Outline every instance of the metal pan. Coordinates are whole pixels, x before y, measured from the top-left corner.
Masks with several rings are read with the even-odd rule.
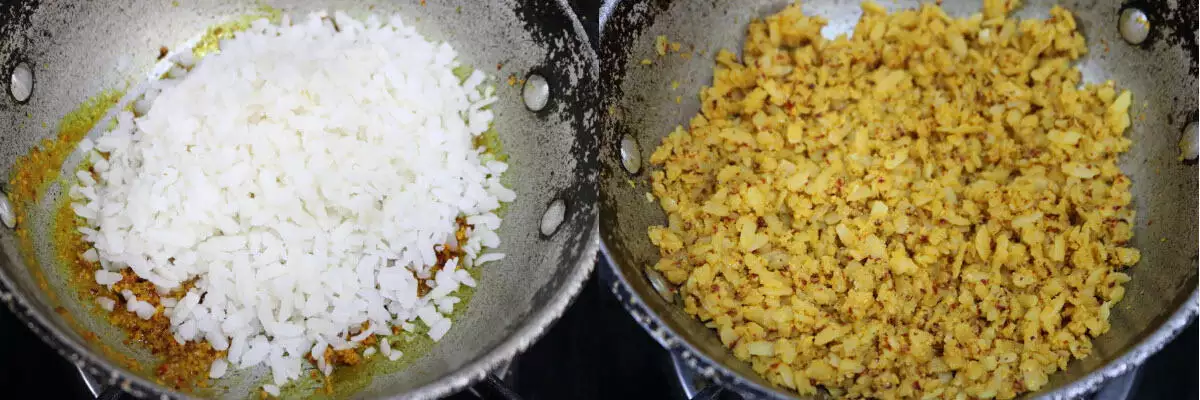
[[[1092,356],[1071,362],[1066,370],[1053,375],[1047,385],[1027,397],[1070,398],[1094,391],[1099,384],[1141,363],[1191,321],[1197,311],[1197,171],[1195,163],[1179,161],[1181,134],[1194,141],[1197,116],[1197,13],[1194,1],[1122,2],[1117,0],[1069,1],[1059,2],[1074,13],[1089,45],[1089,56],[1079,63],[1085,82],[1096,82],[1111,78],[1133,91],[1145,107],[1146,119],[1135,122],[1129,134],[1135,145],[1122,159],[1121,168],[1134,182],[1132,190],[1138,217],[1134,244],[1142,250],[1143,260],[1131,269],[1126,298],[1111,312],[1111,330],[1095,340]],[[664,224],[665,216],[657,204],[644,199],[650,180],[645,168],[626,168],[647,165],[648,155],[675,126],[684,124],[700,108],[692,94],[711,82],[713,59],[706,57],[660,59],[650,67],[639,65],[642,59],[655,59],[655,38],[661,34],[711,55],[722,49],[740,50],[748,21],[780,11],[789,2],[772,0],[737,1],[608,1],[602,10],[600,47],[602,104],[601,202],[600,219],[603,251],[619,280],[612,288],[633,316],[651,335],[694,370],[749,397],[792,398],[792,393],[767,383],[723,347],[713,331],[672,304],[663,279],[645,273],[658,259],[658,249],[648,241],[647,227]],[[826,33],[848,33],[861,15],[858,0],[805,0],[804,11],[830,19]],[[1122,16],[1129,9],[1140,9],[1149,19],[1149,32],[1136,32],[1137,26],[1125,33],[1147,33],[1143,41],[1130,44],[1122,35]],[[1054,1],[1032,0],[1019,9],[1015,16],[1045,18]],[[980,10],[980,1],[947,1],[942,5],[951,15],[964,16]],[[886,2],[888,9],[915,8],[919,1]],[[678,81],[682,85],[669,96],[665,95],[667,82]],[[673,101],[675,94],[689,94],[681,105]]]
[[[493,75],[500,97],[495,124],[511,164],[508,179],[519,198],[509,206],[501,232],[508,258],[482,269],[481,284],[465,312],[448,335],[423,356],[403,369],[373,374],[363,389],[334,396],[433,398],[452,393],[480,379],[530,345],[564,311],[591,271],[597,246],[596,211],[597,113],[593,112],[597,79],[596,58],[582,27],[565,0],[447,1],[279,1],[265,1],[269,7],[298,16],[321,9],[383,14],[398,10],[428,38],[452,42],[465,63]],[[55,122],[90,96],[138,82],[152,70],[162,46],[178,46],[216,24],[259,10],[264,2],[246,1],[179,2],[138,0],[91,2],[56,2],[31,0],[0,3],[0,60],[7,83],[14,72],[19,76],[5,91],[32,92],[27,99],[3,93],[0,104],[0,172],[9,177],[16,159],[43,139],[54,135]],[[51,256],[54,245],[45,224],[62,189],[54,185],[19,223],[29,225],[38,267],[25,263],[11,229],[0,229],[0,299],[61,354],[90,374],[140,397],[191,397],[153,382],[154,357],[144,349],[124,343],[126,335],[91,310],[91,298],[80,298]],[[242,398],[256,393],[263,371],[248,370],[223,378],[201,395]],[[550,100],[540,111],[532,111],[522,102],[521,87],[504,84],[509,74],[524,78],[537,73],[549,83]],[[544,213],[554,201],[566,205],[561,224],[546,232],[540,229]],[[134,371],[113,359],[112,354],[131,357],[148,368]],[[84,331],[97,337],[85,342]],[[135,85],[124,101],[135,95]]]

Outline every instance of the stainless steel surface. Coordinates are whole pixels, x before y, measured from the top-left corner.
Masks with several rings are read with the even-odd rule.
[[[1112,379],[1104,383],[1095,393],[1091,395],[1091,400],[1124,400],[1134,396],[1134,392],[1140,379],[1143,368],[1137,367],[1118,377]]]
[[[611,287],[633,316],[658,341],[698,374],[733,387],[750,397],[783,398],[793,395],[766,382],[723,347],[710,329],[661,298],[640,271],[657,260],[659,252],[648,240],[646,228],[666,221],[658,205],[644,200],[649,188],[649,173],[628,174],[622,167],[619,146],[623,135],[633,135],[648,152],[678,125],[684,125],[698,108],[696,92],[711,81],[714,54],[721,49],[740,51],[747,22],[782,9],[788,1],[756,0],[740,2],[653,1],[609,1],[601,9],[600,47],[602,104],[601,203],[601,235],[603,250],[619,280]],[[1087,36],[1090,55],[1077,64],[1088,83],[1112,79],[1135,93],[1134,122],[1129,134],[1135,143],[1122,159],[1121,167],[1132,179],[1137,218],[1134,243],[1142,251],[1143,260],[1128,271],[1134,277],[1127,285],[1127,296],[1111,313],[1112,330],[1095,340],[1092,356],[1071,362],[1066,370],[1054,375],[1043,389],[1026,397],[1071,398],[1095,390],[1101,382],[1119,376],[1159,349],[1194,317],[1197,307],[1197,166],[1179,162],[1178,134],[1197,114],[1196,5],[1177,1],[1154,2],[1155,8],[1143,7],[1155,29],[1140,46],[1128,45],[1119,33],[1120,0],[1056,2],[1074,12],[1081,30]],[[858,0],[816,0],[804,2],[804,11],[830,19],[825,35],[849,33],[860,15]],[[693,58],[657,57],[653,43],[659,34],[696,50]],[[1015,14],[1021,18],[1047,16],[1052,0],[1027,1]],[[980,10],[981,1],[958,1],[942,3],[949,14],[963,16]],[[918,1],[886,2],[889,9],[915,7]],[[679,90],[669,90],[665,82],[680,81]],[[646,57],[655,61],[651,67],[639,64]],[[672,99],[683,94],[682,105]]]
[[[0,173],[8,177],[18,155],[25,154],[34,144],[52,135],[56,121],[89,97],[108,89],[129,89],[118,108],[135,99],[151,71],[170,67],[156,61],[161,45],[176,50],[211,26],[258,10],[264,4],[296,16],[318,9],[384,14],[398,11],[427,38],[452,42],[464,62],[492,75],[500,97],[495,125],[511,164],[506,180],[519,196],[508,208],[501,234],[507,259],[483,267],[480,285],[466,312],[444,339],[413,365],[393,373],[377,374],[364,390],[340,396],[432,398],[448,394],[482,378],[531,344],[564,310],[590,273],[598,246],[596,222],[596,113],[592,112],[597,75],[596,58],[565,0],[443,1],[302,1],[298,0],[181,2],[133,0],[117,2],[7,2],[0,5],[0,63],[7,73],[17,62],[26,61],[33,69],[33,94],[25,104],[3,95],[0,106]],[[0,231],[0,299],[60,353],[104,385],[116,385],[138,396],[188,397],[153,383],[154,357],[142,348],[122,343],[126,336],[92,311],[91,298],[81,298],[55,263],[49,229],[54,200],[65,190],[55,183],[30,215],[22,216],[30,225],[37,263],[43,266],[48,291],[41,289],[20,255],[12,230]],[[508,74],[523,76],[536,72],[544,76],[555,92],[544,109],[533,113],[523,105],[520,89],[503,83]],[[266,368],[238,371],[218,381],[213,394],[219,397],[242,397],[262,384]],[[555,199],[567,199],[569,203],[553,235],[541,235],[538,228],[546,204]],[[132,371],[105,356],[101,346],[136,358],[145,369]],[[75,322],[69,323],[53,309],[61,306]],[[95,332],[96,342],[83,341],[81,332]],[[76,154],[63,169],[70,170],[78,161]]]

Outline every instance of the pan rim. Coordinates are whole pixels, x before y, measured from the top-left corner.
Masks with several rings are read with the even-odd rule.
[[[749,389],[758,394],[778,398],[791,398],[786,393],[763,385],[730,369],[723,364],[714,360],[672,329],[659,314],[650,309],[640,295],[635,291],[613,255],[606,240],[601,234],[600,251],[605,258],[605,263],[616,279],[611,291],[638,324],[657,342],[669,352],[678,354],[685,362],[692,361],[698,365],[687,365],[706,378],[714,380],[719,384],[730,383],[741,389]],[[655,331],[650,325],[652,324],[661,331]]]
[[[396,399],[432,399],[452,394],[482,380],[503,363],[516,357],[537,341],[564,312],[581,290],[595,267],[600,245],[598,215],[598,207],[586,207],[591,210],[583,217],[589,221],[579,258],[570,266],[571,270],[560,289],[548,301],[531,313],[527,320],[494,347],[474,357],[455,370],[407,392],[383,395],[377,398]],[[98,377],[106,385],[118,385],[125,392],[139,398],[156,396],[163,399],[179,398],[188,399],[197,398],[194,394],[182,392],[153,382],[101,356],[86,345],[57,327],[43,313],[36,310],[33,300],[14,294],[15,280],[5,268],[0,268],[0,301],[41,340],[81,370]],[[582,24],[567,0],[553,0],[566,17],[570,31],[579,42],[579,55],[587,73],[598,83],[599,74],[598,57]],[[7,264],[11,259],[1,260]]]

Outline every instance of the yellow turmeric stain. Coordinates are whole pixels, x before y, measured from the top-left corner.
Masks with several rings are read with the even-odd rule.
[[[62,164],[71,153],[76,145],[123,95],[123,91],[107,90],[81,104],[78,108],[66,114],[58,125],[58,131],[55,136],[45,139],[25,156],[18,157],[14,170],[10,176],[9,183],[11,190],[10,199],[18,212],[18,224],[25,216],[22,212],[28,204],[36,203],[49,184],[58,176]]]
[[[9,198],[16,214],[17,226],[15,231],[22,256],[33,278],[54,304],[59,300],[49,286],[42,269],[35,256],[32,234],[29,230],[29,210],[37,204],[41,194],[58,176],[62,164],[71,153],[75,146],[122,96],[122,91],[108,90],[86,101],[79,107],[65,115],[58,125],[58,133],[54,136],[45,139],[31,150],[28,154],[18,157],[9,179]]]
[[[219,50],[219,43],[223,40],[232,38],[239,32],[248,29],[254,21],[265,18],[273,22],[277,22],[281,20],[282,15],[281,11],[272,7],[262,4],[257,12],[244,15],[228,22],[215,25],[207,29],[205,33],[193,48],[193,55],[199,58],[215,52]]]
[[[9,178],[10,198],[18,221],[15,231],[21,255],[34,280],[47,296],[53,305],[60,304],[56,292],[51,290],[45,276],[43,267],[36,257],[33,235],[29,222],[31,213],[50,184],[58,178],[62,165],[82,139],[125,94],[119,90],[107,90],[85,101],[77,108],[69,112],[58,122],[56,134],[43,140],[25,155],[19,157]],[[58,207],[54,218],[56,223],[52,235],[59,252],[74,251],[81,246],[82,241],[72,224],[64,225],[56,222],[63,220],[63,214],[73,219],[73,213],[64,200],[64,207]],[[140,369],[135,359],[103,345],[97,345],[98,349],[109,358],[135,370]],[[70,313],[60,313],[69,325],[82,334],[88,343],[99,344],[95,334],[81,329]],[[66,240],[69,235],[69,231],[74,232],[75,238]]]

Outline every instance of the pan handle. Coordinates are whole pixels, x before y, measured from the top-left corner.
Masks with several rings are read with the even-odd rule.
[[[695,395],[691,400],[743,400],[739,394],[731,390],[726,389],[722,385],[713,383],[708,385]]]
[[[503,381],[494,375],[489,374],[486,378],[470,387],[446,398],[446,400],[522,400],[521,396],[514,391]]]
[[[126,393],[116,385],[107,385],[96,397],[97,400],[133,400],[135,397]]]

